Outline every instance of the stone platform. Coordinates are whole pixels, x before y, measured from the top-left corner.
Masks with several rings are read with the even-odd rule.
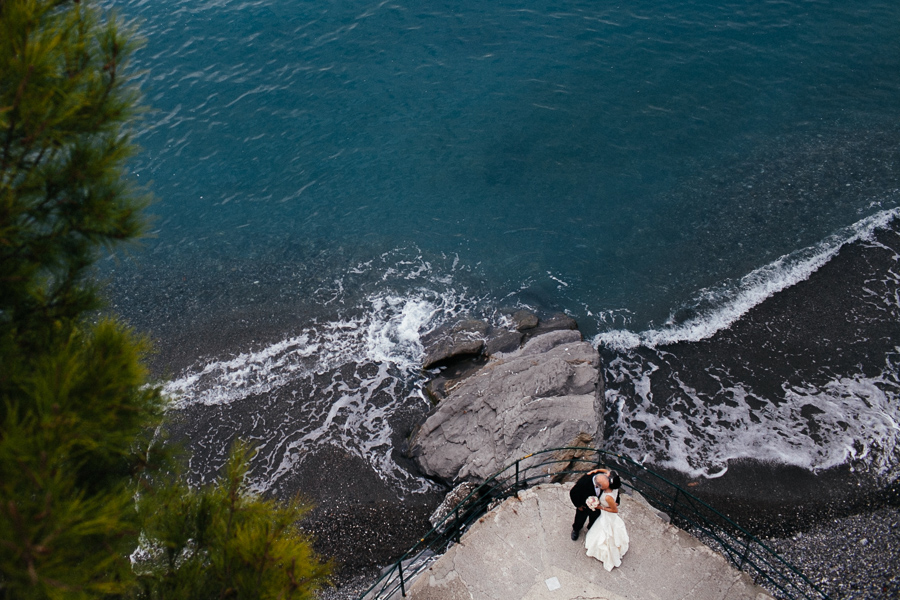
[[[722,557],[685,532],[667,523],[655,509],[638,496],[622,495],[620,513],[626,524],[630,539],[630,547],[620,567],[607,572],[600,562],[584,554],[584,530],[576,543],[570,540],[570,531],[574,510],[568,498],[569,483],[537,486],[506,500],[475,523],[450,550],[416,578],[408,588],[407,597],[414,600],[620,600],[624,599],[771,600],[770,596],[764,589],[753,584],[748,575],[735,569]]]

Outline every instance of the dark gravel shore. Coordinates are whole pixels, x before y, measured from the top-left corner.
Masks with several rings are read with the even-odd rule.
[[[832,519],[816,525],[804,532],[799,532],[788,538],[772,538],[763,541],[790,562],[800,568],[806,576],[833,600],[900,599],[900,509],[889,506],[864,514]]]
[[[301,525],[314,539],[314,549],[323,557],[330,558],[335,562],[334,587],[322,590],[320,600],[345,600],[356,598],[376,581],[382,568],[393,563],[418,541],[432,526],[427,519],[444,496],[444,490],[437,489],[430,493],[399,495],[397,489],[384,481],[362,460],[338,448],[326,445],[307,459],[284,484],[280,492],[288,496],[300,491],[315,507]]]

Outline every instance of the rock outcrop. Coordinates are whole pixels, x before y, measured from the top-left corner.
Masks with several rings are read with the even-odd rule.
[[[599,354],[589,343],[582,341],[580,332],[569,327],[575,322],[567,318],[552,324],[556,329],[530,337],[524,346],[507,353],[498,353],[471,375],[444,383],[445,396],[414,435],[410,443],[410,453],[425,473],[449,482],[464,480],[482,481],[517,458],[538,450],[568,445],[577,439],[599,442],[602,431],[604,404]]]
[[[458,504],[469,496],[480,485],[472,482],[463,482],[457,486],[446,495],[444,499],[433,512],[429,518],[429,521],[433,527],[446,526],[443,522]]]
[[[423,368],[427,369],[442,366],[453,360],[480,355],[485,345],[485,338],[489,330],[489,325],[483,321],[475,320],[467,320],[448,329],[441,329],[422,340],[426,348],[426,356],[423,363]]]

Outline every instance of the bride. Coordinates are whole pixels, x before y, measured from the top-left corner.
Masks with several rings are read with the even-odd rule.
[[[618,490],[621,485],[621,481],[617,473],[603,468],[596,480],[601,490],[599,497],[593,496],[588,499],[588,506],[592,508],[594,503],[602,511],[600,516],[588,532],[585,539],[585,544],[587,555],[602,561],[605,569],[609,571],[621,565],[621,557],[627,552],[629,545],[629,539],[624,522],[618,514]]]

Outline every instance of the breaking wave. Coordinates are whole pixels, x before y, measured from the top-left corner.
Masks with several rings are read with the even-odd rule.
[[[204,479],[213,476],[226,454],[226,445],[236,435],[251,442],[258,450],[252,474],[255,488],[262,491],[277,485],[312,452],[328,443],[366,461],[382,478],[409,492],[427,491],[433,484],[409,473],[395,462],[392,419],[399,412],[410,409],[423,413],[430,407],[422,392],[421,364],[423,349],[420,338],[435,327],[473,309],[478,300],[454,289],[452,277],[421,260],[398,260],[385,267],[369,264],[357,266],[356,271],[379,268],[387,289],[394,280],[422,283],[398,294],[382,290],[365,296],[349,308],[338,307],[334,318],[316,321],[295,335],[258,349],[195,365],[164,386],[164,392],[172,398],[171,409],[183,417],[182,432],[192,446],[191,471]],[[339,280],[332,285],[336,306],[350,297]]]
[[[900,213],[900,207],[881,211],[833,234],[817,244],[786,255],[748,274],[736,282],[730,282],[711,288],[701,290],[687,308],[694,316],[680,322],[673,313],[662,328],[648,330],[637,333],[622,328],[598,333],[593,340],[594,345],[622,351],[642,346],[650,348],[680,342],[695,342],[705,339],[730,326],[750,310],[775,294],[806,279],[834,257],[845,245],[861,240],[870,240],[875,231],[888,226]]]
[[[788,255],[744,277],[733,293],[724,288],[703,293],[698,303],[709,305],[724,297],[728,300],[705,316],[638,334],[620,331],[597,335],[593,342],[607,355],[607,441],[636,459],[676,469],[692,476],[717,477],[725,473],[732,459],[753,459],[817,471],[848,464],[890,481],[900,477],[900,340],[896,324],[900,321],[900,234],[894,221],[900,211],[892,208],[865,219],[810,248]],[[840,263],[831,261],[844,248]],[[742,318],[754,306],[753,318]]]

